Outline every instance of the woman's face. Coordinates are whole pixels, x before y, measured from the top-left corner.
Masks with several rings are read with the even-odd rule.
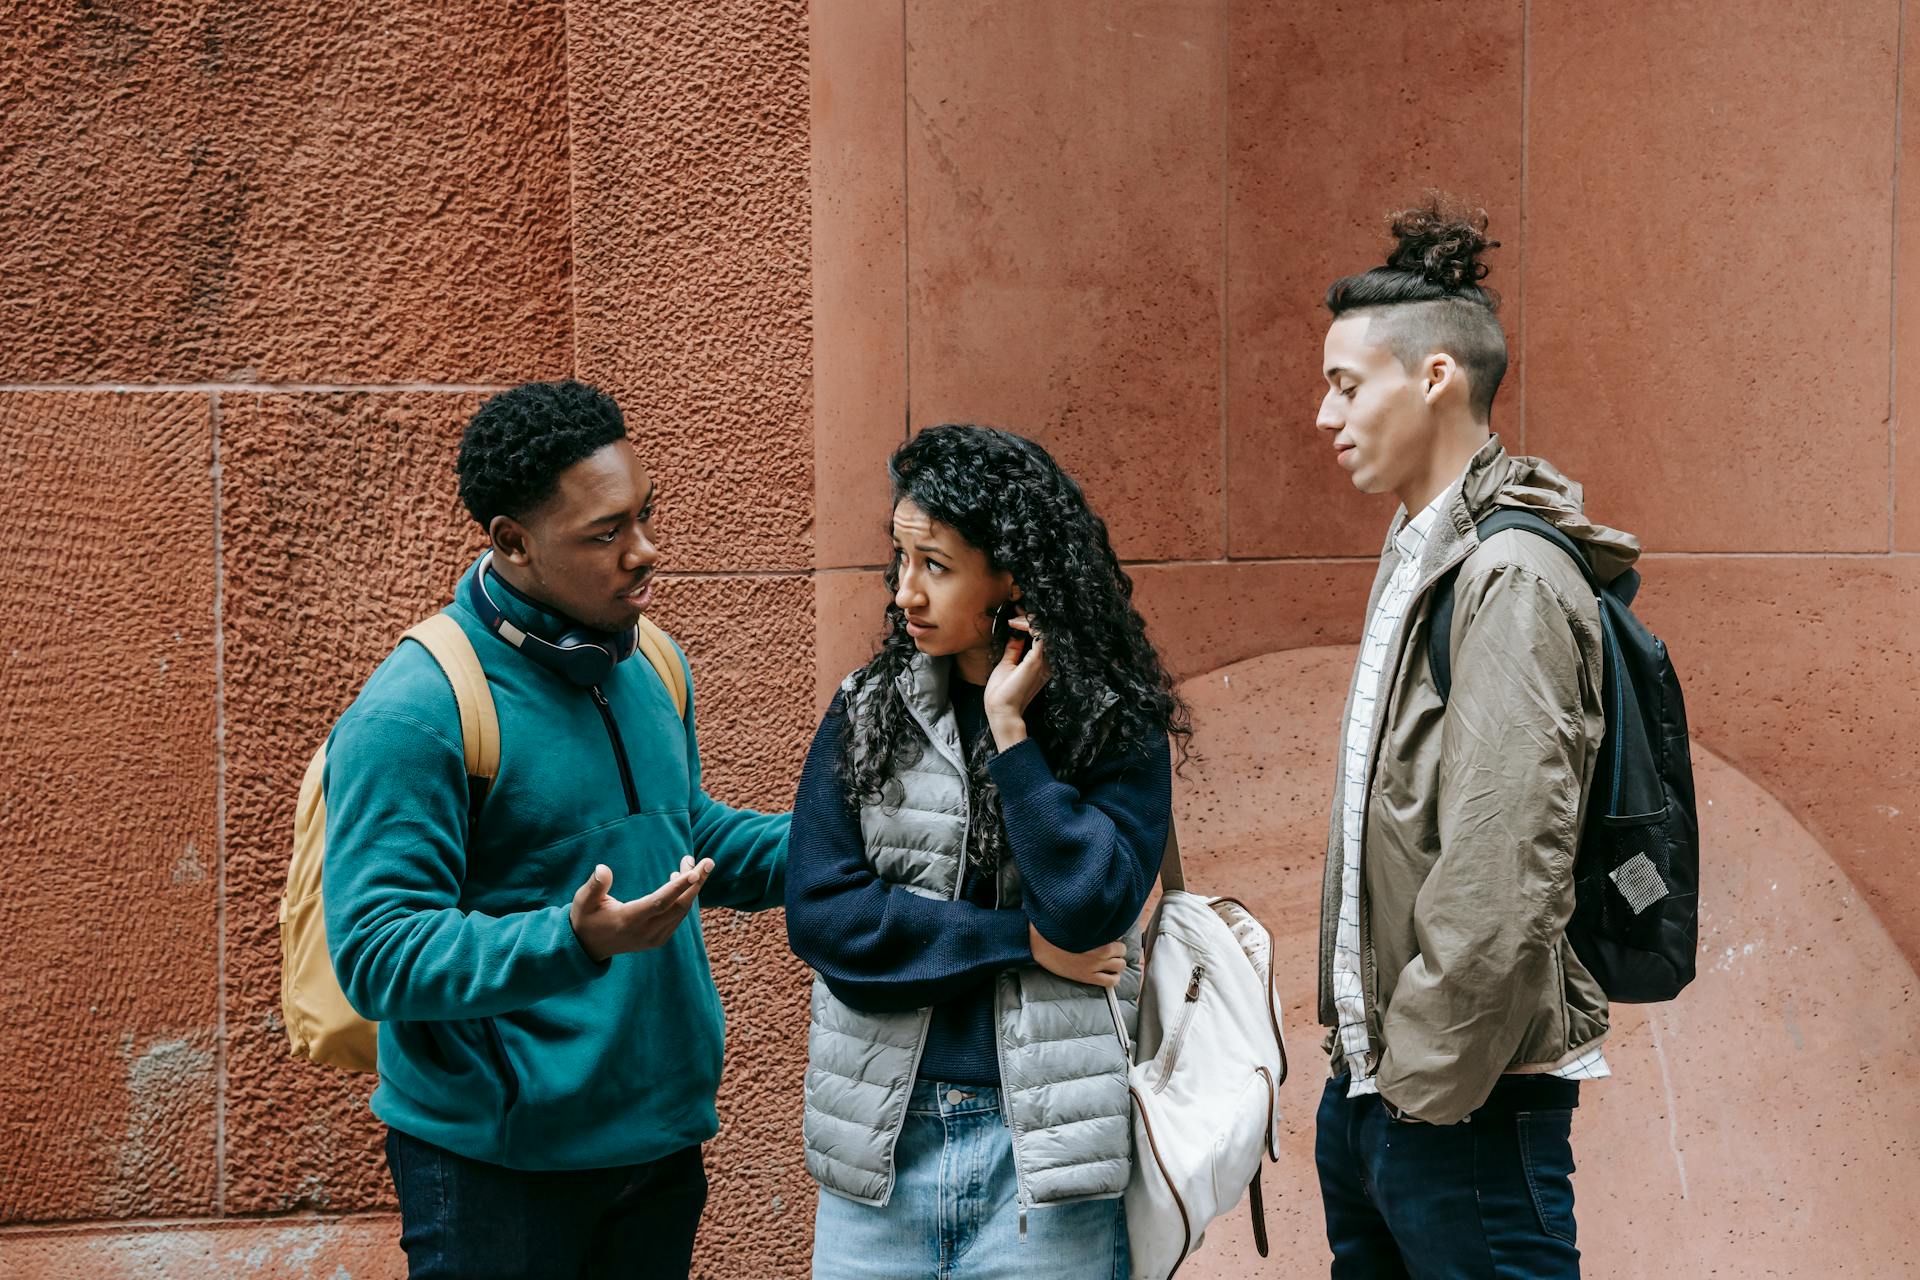
[[[954,656],[992,650],[993,610],[1020,595],[1009,572],[992,570],[985,553],[969,544],[951,527],[928,517],[911,499],[901,499],[893,512],[892,531],[898,583],[894,601],[906,615],[908,632],[920,652],[929,656]]]

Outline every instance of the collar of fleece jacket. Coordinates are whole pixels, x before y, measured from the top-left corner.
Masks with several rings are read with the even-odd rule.
[[[488,573],[486,584],[490,599],[515,626],[538,638],[551,642],[570,631],[593,630],[563,614],[552,611],[508,583],[500,573]],[[478,572],[477,567],[468,573]]]

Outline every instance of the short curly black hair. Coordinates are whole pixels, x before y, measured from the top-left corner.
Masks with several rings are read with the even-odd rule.
[[[472,516],[485,529],[497,515],[518,517],[551,496],[563,471],[608,445],[627,439],[623,416],[613,398],[597,388],[575,380],[526,383],[488,398],[476,410],[463,433],[457,463],[460,498]]]

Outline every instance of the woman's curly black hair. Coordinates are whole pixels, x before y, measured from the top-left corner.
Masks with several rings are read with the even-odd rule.
[[[1185,762],[1192,722],[1132,603],[1133,586],[1112,548],[1105,523],[1089,506],[1080,487],[1039,444],[1005,431],[969,425],[940,425],[923,431],[895,452],[889,463],[895,505],[905,498],[986,555],[991,570],[1008,572],[1022,592],[1019,605],[1043,639],[1052,677],[1029,713],[1029,730],[1058,776],[1072,782],[1099,759],[1132,752],[1156,737],[1172,735]],[[851,803],[899,803],[898,773],[919,759],[926,745],[895,683],[917,654],[902,609],[889,598],[883,645],[858,676],[868,695],[857,699],[842,740],[841,777]],[[968,746],[973,815],[968,857],[983,872],[997,867],[1005,842],[997,792],[984,768],[993,753],[990,734]],[[898,556],[885,573],[890,594],[899,586]]]
[[[463,434],[457,464],[460,497],[474,519],[485,529],[497,515],[518,517],[551,496],[563,471],[608,445],[626,439],[623,415],[614,400],[602,390],[576,380],[526,383],[486,399],[473,414]]]

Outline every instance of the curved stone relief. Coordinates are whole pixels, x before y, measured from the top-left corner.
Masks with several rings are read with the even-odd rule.
[[[1920,1165],[1920,981],[1887,932],[1825,850],[1773,797],[1697,743],[1694,748],[1705,852],[1699,977],[1676,1003],[1618,1007],[1607,1050],[1615,1078],[1587,1086],[1574,1127],[1581,1243],[1590,1274],[1627,1278],[1711,1275],[1877,1277],[1906,1273],[1911,1188]],[[1199,752],[1175,786],[1183,852],[1194,889],[1233,894],[1249,903],[1276,936],[1292,1072],[1284,1091],[1285,1158],[1266,1173],[1273,1257],[1256,1256],[1244,1208],[1222,1220],[1191,1267],[1196,1278],[1323,1273],[1327,1256],[1312,1158],[1313,1116],[1326,1070],[1313,1010],[1318,899],[1338,725],[1354,650],[1341,646],[1275,652],[1198,675],[1180,686],[1193,708]]]

